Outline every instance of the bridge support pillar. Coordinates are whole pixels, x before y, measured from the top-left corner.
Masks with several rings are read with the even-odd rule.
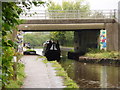
[[[79,37],[80,39],[79,32],[81,31],[75,31],[74,34],[74,48],[75,52],[79,52],[80,50],[79,44],[80,42]]]
[[[107,50],[110,51],[118,51],[118,23],[107,23],[105,26],[105,28],[107,32],[107,40],[106,38],[107,44]]]
[[[74,49],[75,47],[75,52],[82,52],[80,53],[84,52],[82,53],[86,52],[89,48],[98,48],[99,44],[99,40],[100,30],[78,30],[80,31],[75,31],[74,36],[74,47],[75,45]]]
[[[116,23],[109,23],[105,24],[105,28],[107,31],[107,50],[112,51],[120,51],[120,2],[119,0],[118,7],[118,17],[116,21]]]

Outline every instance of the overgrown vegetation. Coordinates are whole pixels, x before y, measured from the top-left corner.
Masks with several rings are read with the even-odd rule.
[[[45,63],[52,63],[52,66],[55,67],[56,73],[57,76],[61,76],[64,80],[64,85],[68,87],[65,88],[79,88],[79,87],[72,79],[71,80],[69,76],[68,78],[68,75],[64,69],[65,68],[61,68],[63,67],[56,61],[49,61],[46,59],[42,61]]]
[[[18,68],[17,73],[17,80],[15,81],[11,79],[9,82],[9,84],[4,88],[19,88],[23,85],[23,81],[25,77],[25,75],[24,68],[25,68],[24,64],[20,63],[17,64],[17,70]]]
[[[119,56],[119,52],[115,51],[107,51],[95,49],[90,49],[89,51],[85,56],[89,57],[90,58],[104,58],[117,59]]]

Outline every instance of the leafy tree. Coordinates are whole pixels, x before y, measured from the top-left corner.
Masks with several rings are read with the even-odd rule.
[[[50,38],[56,40],[58,40],[60,43],[60,45],[65,46],[73,46],[74,36],[74,32],[72,31],[58,31],[56,32],[51,32],[50,34]]]
[[[33,1],[25,0],[25,2],[0,2],[2,5],[2,52],[3,50],[2,55],[2,85],[3,89],[8,83],[9,85],[10,81],[13,77],[13,67],[12,69],[13,61],[12,63],[13,55],[17,54],[16,53],[15,46],[16,46],[15,42],[14,42],[10,39],[12,38],[7,36],[11,36],[12,32],[13,34],[13,30],[17,30],[17,24],[18,26],[21,22],[21,19],[20,21],[19,17],[22,12],[24,12],[23,8],[26,9],[30,9],[32,5],[36,5],[35,6],[43,4],[44,2]]]
[[[66,41],[65,46],[73,46],[74,44],[74,31],[66,31],[65,35],[66,39],[65,37]]]
[[[66,38],[65,35],[66,32],[62,31],[58,32],[52,32],[50,33],[51,39],[58,40],[62,46],[63,44],[64,46],[64,43],[66,39],[64,38]]]
[[[86,0],[79,0],[75,1],[74,2],[72,1],[64,1],[63,0],[62,5],[54,3],[55,2],[50,1],[50,4],[48,5],[49,17],[50,18],[78,18],[87,17],[89,13],[88,14],[89,9],[89,5],[87,4],[84,5],[83,2]]]
[[[42,46],[45,41],[51,39],[49,37],[49,33],[39,32],[35,33],[28,33],[24,35],[24,43],[28,43],[29,42],[31,46],[35,46],[33,47],[37,46],[35,47]]]

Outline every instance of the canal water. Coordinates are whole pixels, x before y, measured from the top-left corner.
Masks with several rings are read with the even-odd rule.
[[[73,60],[67,59],[67,52],[63,51],[65,52],[62,51],[62,58],[60,63],[65,70],[68,74],[70,78],[74,80],[80,87],[81,88],[120,88],[120,74],[119,76],[120,70],[120,66],[110,65],[93,64],[87,63],[82,63],[76,60]]]

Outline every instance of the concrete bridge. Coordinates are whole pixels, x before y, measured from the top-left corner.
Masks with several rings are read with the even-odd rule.
[[[82,29],[104,29],[106,27],[106,23],[114,23],[116,22],[115,19],[49,19],[45,20],[47,19],[44,19],[40,20],[42,19],[37,20],[31,19],[33,20],[25,20],[25,22],[19,26],[19,30],[21,30],[25,32],[33,31],[31,32],[38,31],[52,31],[50,30],[55,31],[62,31],[60,30],[64,31],[65,29],[65,31],[74,30],[74,31]]]
[[[80,18],[82,19],[76,18],[61,18],[63,19],[58,18],[56,19],[29,19],[24,21],[24,23],[18,26],[19,30],[21,30],[25,32],[30,32],[47,31],[74,31],[74,39],[75,37],[74,43],[75,51],[77,52],[86,51],[87,48],[97,48],[97,47],[99,43],[99,38],[100,30],[103,29],[107,30],[107,50],[114,51],[120,51],[120,33],[120,22],[119,17],[118,20],[117,20],[114,18]],[[117,16],[120,17],[120,14]]]

